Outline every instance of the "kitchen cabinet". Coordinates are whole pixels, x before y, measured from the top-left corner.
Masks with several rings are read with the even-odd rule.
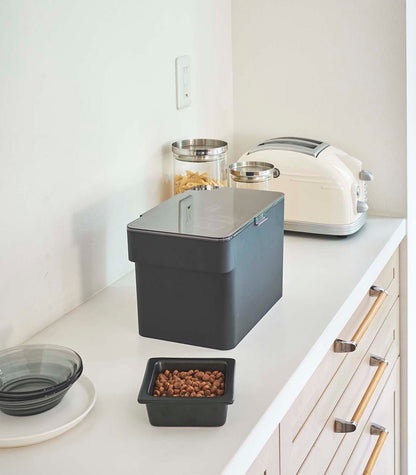
[[[347,473],[362,473],[367,463],[372,467],[380,456],[379,466],[383,467],[384,473],[399,473],[399,391],[400,317],[399,294],[399,252],[397,249],[355,311],[279,425],[280,441],[280,471],[281,475],[326,473],[330,474]],[[259,468],[277,456],[278,451],[269,440],[252,466],[258,470],[247,474],[263,473]],[[392,433],[386,438],[387,431],[376,429],[384,425]],[[374,440],[378,440],[376,449]]]
[[[297,471],[311,450],[313,445],[318,444],[309,455],[306,465],[301,471],[306,473],[307,467],[313,464],[324,465],[331,453],[330,446],[337,446],[344,434],[337,434],[332,430],[335,415],[346,418],[354,412],[353,404],[357,404],[360,399],[360,389],[366,385],[375,371],[369,364],[371,355],[379,353],[384,355],[391,345],[392,333],[398,325],[398,315],[396,307],[395,318],[391,317],[385,322],[398,298],[399,284],[399,257],[397,251],[373,284],[384,289],[389,293],[378,296],[371,296],[369,291],[340,334],[338,340],[349,341],[354,333],[371,311],[376,310],[372,322],[364,333],[355,351],[343,353],[335,352],[334,347],[330,348],[319,366],[281,423],[282,465],[282,473],[292,473]],[[373,307],[380,297],[385,297],[381,306]]]

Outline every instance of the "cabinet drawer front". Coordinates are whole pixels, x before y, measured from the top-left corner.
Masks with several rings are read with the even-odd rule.
[[[277,428],[276,430],[269,439],[246,473],[246,475],[279,475],[279,431]]]
[[[400,427],[399,423],[400,419],[400,358],[398,358],[391,374],[356,444],[353,449],[344,443],[348,438],[345,438],[331,464],[328,471],[329,475],[337,475],[341,473],[348,475],[355,475],[359,473],[363,473],[365,469],[370,470],[369,461],[374,462],[373,471],[366,473],[400,475],[400,469],[399,463],[400,457]],[[380,435],[371,430],[375,424],[386,428],[389,432],[378,453],[374,450]]]
[[[346,341],[353,340],[366,320],[373,307],[378,299],[383,296],[372,292],[373,287],[387,290],[387,294],[374,313],[374,317],[367,329],[362,333],[361,339],[354,352],[336,353],[335,354],[341,356],[350,356],[353,360],[355,355],[359,353],[363,354],[369,346],[387,314],[396,300],[399,294],[399,251],[397,250],[387,264],[379,276],[364,297],[360,304],[335,341],[340,340]],[[335,348],[331,348],[331,353],[334,353]]]
[[[351,449],[358,439],[365,425],[365,422],[371,413],[388,377],[391,373],[395,362],[399,354],[399,299],[397,299],[390,313],[347,386],[333,411],[330,415],[307,457],[300,468],[300,473],[308,474],[315,473],[324,473],[328,468],[339,447],[344,440],[346,444],[351,444]],[[378,368],[370,365],[370,361],[372,354],[385,358],[389,363],[375,387],[365,406],[360,420],[355,431],[351,433],[335,433],[335,419],[351,419],[362,401],[363,397],[373,380]]]
[[[388,295],[361,340],[355,351],[351,353],[335,353],[331,346],[324,359],[290,409],[281,423],[281,468],[283,474],[293,474],[298,470],[336,405],[348,383],[384,321],[397,298],[399,289],[398,268],[399,257],[397,251],[377,279],[375,284],[388,290]],[[368,293],[363,300],[352,317],[339,335],[343,339],[350,339],[361,323],[373,304],[376,298]]]

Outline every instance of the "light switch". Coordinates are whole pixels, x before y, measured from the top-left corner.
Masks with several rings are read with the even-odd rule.
[[[181,56],[176,58],[175,64],[176,68],[176,101],[177,109],[183,109],[187,107],[191,104],[190,81],[190,57],[186,55],[187,56]]]

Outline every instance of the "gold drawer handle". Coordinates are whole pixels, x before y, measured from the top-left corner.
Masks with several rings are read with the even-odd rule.
[[[377,314],[388,295],[388,292],[384,289],[377,286],[372,286],[369,292],[370,296],[378,295],[376,299],[369,311],[362,322],[350,341],[340,339],[336,339],[334,343],[334,352],[341,353],[350,352],[354,352],[365,333]]]
[[[378,366],[377,370],[372,379],[359,404],[351,420],[335,419],[334,430],[337,433],[343,433],[354,432],[358,424],[370,401],[372,396],[376,389],[389,363],[383,358],[372,355],[370,358],[370,366]]]
[[[371,424],[370,431],[371,435],[378,435],[378,438],[370,457],[364,470],[363,475],[370,475],[372,472],[377,461],[388,434],[388,430],[384,427],[377,424]]]

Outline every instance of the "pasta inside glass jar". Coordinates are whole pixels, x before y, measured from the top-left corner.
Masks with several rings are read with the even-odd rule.
[[[172,149],[174,160],[174,194],[178,194],[197,187],[222,187],[227,185],[226,154],[228,147],[227,143],[223,141],[214,139],[190,139],[172,143]]]

